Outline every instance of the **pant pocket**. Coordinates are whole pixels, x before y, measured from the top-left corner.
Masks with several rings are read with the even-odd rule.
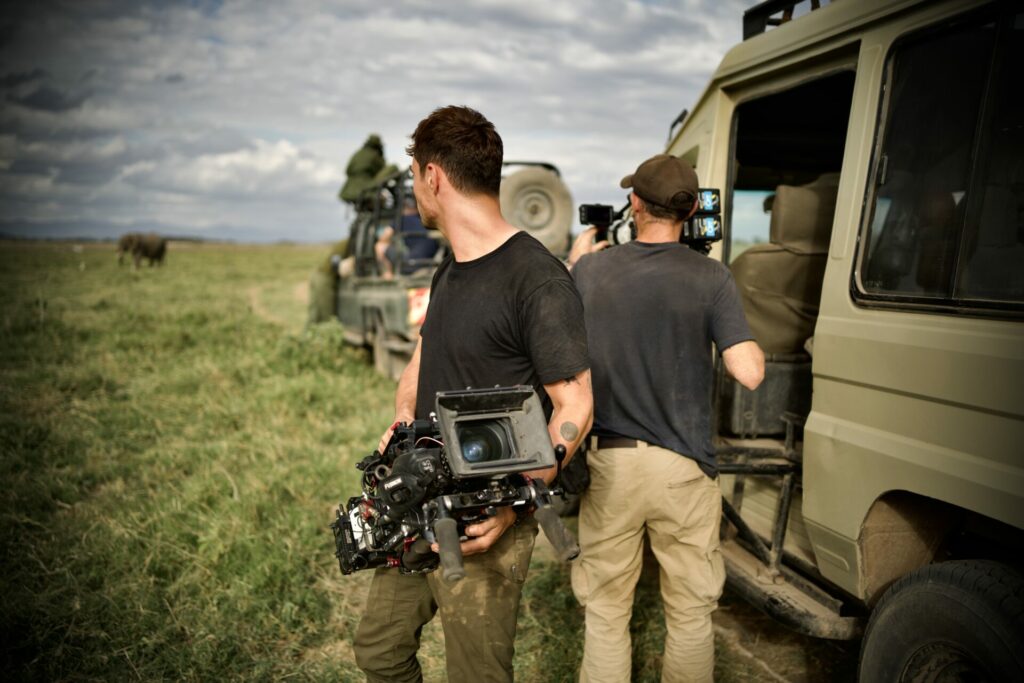
[[[688,487],[695,484],[704,483],[710,480],[696,462],[691,458],[668,451],[663,451],[663,457],[667,456],[669,460],[666,464],[663,480],[667,488],[672,489]]]

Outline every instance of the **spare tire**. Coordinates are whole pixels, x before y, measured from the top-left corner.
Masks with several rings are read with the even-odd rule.
[[[509,223],[528,232],[558,257],[567,256],[570,244],[570,232],[573,215],[573,201],[568,189],[557,174],[543,167],[526,167],[502,179],[500,191],[500,201],[502,214]]]

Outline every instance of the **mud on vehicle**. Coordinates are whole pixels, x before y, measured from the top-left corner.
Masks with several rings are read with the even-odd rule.
[[[410,358],[429,303],[429,289],[433,273],[449,249],[440,232],[429,230],[426,238],[436,241],[436,251],[428,258],[414,258],[407,239],[400,230],[403,207],[412,194],[411,170],[407,169],[395,173],[367,190],[357,204],[360,208],[350,227],[346,251],[336,261],[338,277],[334,281],[336,315],[343,325],[345,342],[370,349],[378,372],[397,379]],[[506,220],[530,233],[558,257],[565,257],[569,248],[574,205],[555,165],[539,162],[505,162],[500,192],[501,209]],[[395,230],[388,256],[392,273],[385,272],[375,246],[380,235],[389,226]]]
[[[823,638],[863,639],[860,680],[1024,680],[1024,532],[1024,103],[1018,78],[1024,71],[1024,8],[1015,2],[888,0],[840,0],[794,17],[793,2],[771,0],[744,15],[745,40],[727,54],[699,100],[671,137],[666,150],[695,164],[703,184],[722,188],[725,238],[711,253],[732,269],[752,330],[767,354],[766,381],[753,393],[718,372],[715,427],[725,509],[723,544],[730,586],[766,612],[798,631]]]

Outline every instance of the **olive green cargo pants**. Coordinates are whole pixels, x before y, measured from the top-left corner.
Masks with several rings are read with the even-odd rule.
[[[365,672],[370,683],[410,683],[422,681],[422,673],[416,656],[423,627],[439,609],[444,632],[448,680],[452,683],[496,682],[508,683],[513,680],[512,663],[518,608],[537,532],[536,522],[530,517],[508,529],[488,552],[464,558],[465,578],[453,585],[443,581],[440,570],[424,575],[403,575],[396,569],[378,569],[373,577],[364,614],[356,633],[354,647],[357,665]]]
[[[620,683],[631,679],[631,648],[629,626],[637,582],[642,568],[643,538],[646,532],[660,567],[660,584],[667,630],[661,679],[663,683],[688,681],[712,682],[714,666],[714,636],[711,616],[723,589],[725,574],[719,543],[721,496],[717,483],[705,475],[693,459],[640,441],[636,448],[605,448],[587,453],[592,483],[581,499],[578,531],[582,552],[572,568],[572,586],[577,598],[585,608],[585,641],[580,683]]]

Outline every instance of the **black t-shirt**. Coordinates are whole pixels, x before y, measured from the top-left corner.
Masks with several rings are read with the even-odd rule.
[[[422,419],[435,409],[436,392],[469,388],[485,388],[521,384],[535,387],[549,418],[552,405],[542,386],[572,376],[589,367],[581,299],[566,268],[542,244],[525,232],[518,232],[492,252],[471,261],[457,263],[450,253],[435,272],[426,319],[420,331],[422,342],[415,418]]]
[[[710,405],[713,373],[711,342],[721,351],[739,342],[753,339],[729,270],[721,263],[677,243],[630,243],[589,255],[579,261],[572,272],[584,303],[595,405],[594,431],[599,434],[622,436],[642,440],[696,459],[706,473],[714,476],[716,470],[711,437]]]

